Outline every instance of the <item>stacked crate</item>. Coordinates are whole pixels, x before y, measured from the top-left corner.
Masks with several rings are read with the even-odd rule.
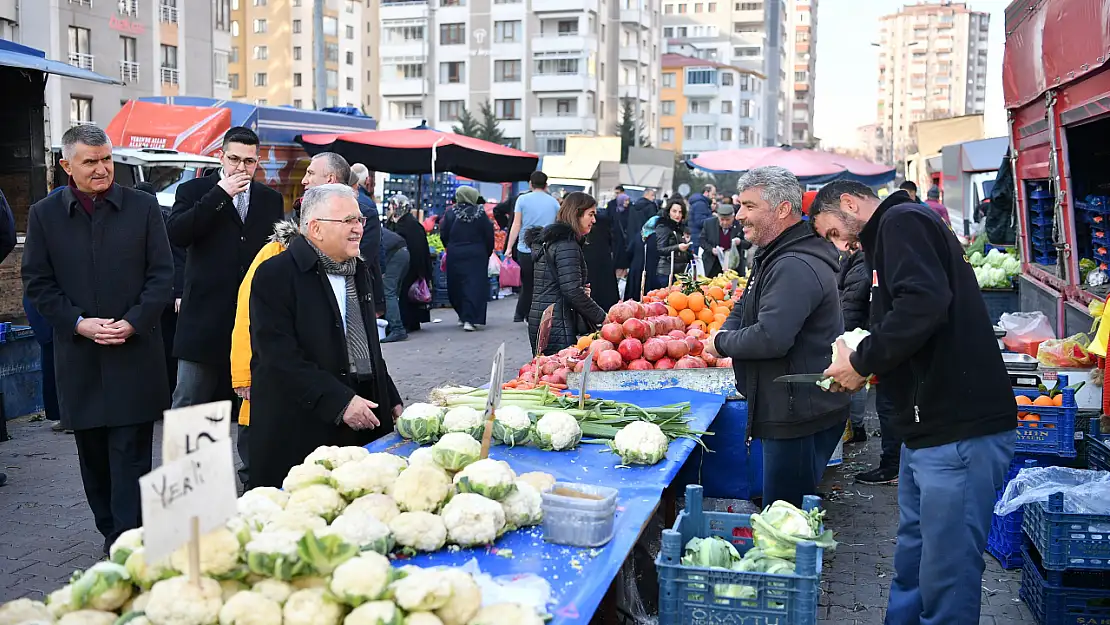
[[[420,202],[420,209],[424,210],[425,215],[443,215],[448,202],[453,202],[455,193],[459,186],[458,177],[449,172],[437,173],[434,180],[430,174],[416,175],[389,175],[385,182],[384,189],[386,199],[398,193],[406,195],[409,199],[415,201],[419,196]]]
[[[1057,251],[1053,242],[1054,198],[1046,183],[1029,183],[1028,208],[1029,228],[1032,253],[1032,262],[1043,265],[1051,265],[1056,263]]]
[[[1081,200],[1075,200],[1075,211],[1077,220],[1081,220],[1087,225],[1090,235],[1090,242],[1089,251],[1080,249],[1080,258],[1092,258],[1098,265],[1101,270],[1106,271],[1110,266],[1110,197],[1098,195],[1087,195]],[[1081,247],[1086,247],[1085,242],[1080,240]]]

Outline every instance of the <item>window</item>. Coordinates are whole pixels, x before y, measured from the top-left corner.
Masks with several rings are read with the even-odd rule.
[[[453,23],[449,24],[440,24],[440,45],[460,45],[465,43],[465,34],[464,32],[465,24],[461,23]]]
[[[410,25],[408,26],[388,26],[383,29],[383,42],[393,44],[407,43],[420,41],[424,40],[424,25]]]
[[[707,3],[707,12],[711,13],[715,13],[716,12],[717,4],[716,2],[711,2]]]
[[[410,119],[423,117],[423,106],[421,102],[405,102],[402,107],[402,113],[404,117]]]
[[[354,27],[352,26],[345,26],[345,35],[346,39],[352,40],[355,38]]]
[[[561,20],[557,22],[557,34],[561,36],[569,36],[578,34],[578,20]]]
[[[330,37],[336,37],[338,34],[338,21],[336,17],[325,16],[324,18],[323,25],[324,35]]]
[[[230,0],[215,0],[214,10],[215,20],[215,25],[216,29],[226,32],[230,30],[230,26],[231,22],[230,17],[231,11],[230,4]]]
[[[721,141],[728,142],[732,142],[733,133],[733,129],[725,127],[721,129],[720,137],[721,135]]]
[[[521,3],[522,0],[494,0],[493,4],[512,4]]]
[[[795,37],[796,43],[805,43],[809,41],[809,31],[798,31]]]
[[[794,78],[795,82],[805,82],[808,77],[808,72],[803,70],[801,71],[794,71]]]
[[[132,16],[136,16],[138,13],[137,0],[118,0],[118,11],[121,15]]]
[[[439,81],[440,84],[460,84],[464,82],[463,76],[465,64],[459,61],[453,62],[441,62],[439,68],[440,72]]]
[[[745,126],[739,129],[739,142],[743,144],[753,144],[753,128]]]
[[[348,65],[354,65],[354,53],[351,51],[347,51],[345,54],[345,63]]]
[[[302,60],[302,50],[301,46],[294,46],[292,50],[293,60],[297,61]]]
[[[663,81],[662,86],[665,88],[674,88],[676,85],[676,74],[673,72],[668,72],[663,74]]]
[[[522,62],[519,60],[496,60],[494,63],[494,82],[521,82]]]
[[[71,124],[75,125],[92,123],[92,99],[83,97],[70,97],[71,109]]]
[[[412,63],[408,64],[396,65],[396,77],[407,80],[412,79],[422,79],[424,76],[424,65],[421,63]]]
[[[214,84],[227,87],[228,83],[229,61],[229,54],[225,51],[215,50],[213,60]]]
[[[515,149],[521,149],[520,141],[520,137],[505,137],[502,141],[503,145]],[[495,0],[495,3],[504,3],[500,0]]]
[[[339,53],[338,44],[332,43],[327,43],[325,46],[325,58],[327,62],[338,62],[339,57]]]
[[[499,99],[495,101],[495,114],[498,119],[509,120],[517,120],[521,118],[521,99]]]
[[[325,71],[326,81],[326,88],[329,90],[338,90],[338,72],[335,70],[329,70],[331,69]]]
[[[723,72],[721,75],[721,86],[733,86],[734,82],[734,75],[730,72]]]
[[[293,107],[298,109],[303,108],[303,100],[298,98],[297,99],[293,99]]]
[[[542,75],[569,75],[578,74],[579,59],[574,58],[570,59],[564,58],[558,59],[535,59],[535,74]]]
[[[72,27],[68,27],[69,39],[69,52],[71,56],[76,54],[87,55],[91,55],[90,36],[90,30],[86,28]]]
[[[538,137],[541,152],[556,154],[563,154],[566,150],[566,136],[561,137]]]
[[[232,90],[236,91],[240,90],[239,75],[240,74],[234,73],[229,75],[229,85]]]
[[[664,143],[672,143],[674,140],[674,128],[666,127],[661,128],[661,141]]]
[[[254,25],[254,33],[258,34],[262,33],[266,33],[268,30],[267,23],[267,19],[255,19],[253,23]]]
[[[695,114],[706,114],[710,113],[710,100],[689,100],[689,112]]]
[[[746,74],[742,74],[740,77],[740,83],[739,87],[741,91],[754,91],[755,81],[750,75]]]
[[[346,83],[346,89],[349,91],[353,91],[355,87],[354,84],[354,78],[352,77],[347,77],[345,81]]]
[[[674,5],[672,4],[666,4],[664,8],[664,13],[667,14],[673,14],[674,12]]]
[[[465,6],[465,0],[440,0],[440,7],[454,7]]]
[[[694,12],[697,13],[702,13],[703,9],[703,4],[701,3],[695,3],[694,8]]]
[[[178,67],[177,60],[177,54],[178,50],[176,46],[166,45],[160,45],[161,51],[161,66],[165,68],[170,68],[175,69]]]
[[[238,37],[240,32],[239,21],[233,21],[231,25],[231,35],[234,37]]]
[[[267,106],[268,104],[268,99],[264,98],[259,98],[255,99],[255,105],[258,106]]]
[[[711,127],[709,126],[698,126],[688,125],[684,127],[684,136],[685,140],[709,140]]]
[[[463,100],[446,100],[440,102],[439,113],[439,121],[456,121],[459,117],[464,104]]]
[[[721,114],[733,114],[733,102],[730,100],[724,100],[721,104]]]
[[[253,50],[253,58],[256,60],[268,60],[268,47],[263,45],[264,46],[255,46]]]
[[[497,21],[494,23],[495,29],[495,42],[500,43],[512,43],[522,41],[522,21]]]
[[[763,2],[736,2],[736,10],[741,11],[754,11],[763,9]]]
[[[267,0],[253,0],[253,5],[256,6],[266,6],[267,4]]]
[[[556,99],[556,116],[569,116],[577,114],[577,99]]]
[[[292,0],[292,4],[291,6],[295,8],[298,8],[302,6],[302,0]]]
[[[267,73],[263,72],[256,72],[254,75],[254,86],[259,87],[266,87],[268,84],[268,77]]]
[[[740,34],[751,33],[759,33],[762,27],[758,24],[740,23],[734,23],[734,33]]]
[[[679,14],[683,14],[687,13],[687,5],[684,3],[682,3],[678,5],[678,12]]]
[[[745,100],[740,100],[739,113],[739,117],[750,118],[755,116],[753,114],[754,110],[754,102],[751,100]]]
[[[688,69],[686,73],[686,85],[716,85],[716,70],[710,69]]]
[[[674,115],[676,110],[676,104],[674,100],[665,100],[661,102],[661,115]]]
[[[302,73],[296,71],[293,75],[293,87],[301,87],[303,83],[302,80]]]
[[[298,34],[302,33],[302,21],[299,19],[293,19],[292,22],[292,31],[294,34]]]
[[[132,63],[137,62],[136,42],[136,38],[120,36],[121,50],[121,60],[128,63]]]

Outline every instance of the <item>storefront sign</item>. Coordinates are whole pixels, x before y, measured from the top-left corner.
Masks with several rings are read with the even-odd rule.
[[[112,16],[109,21],[109,27],[114,30],[127,34],[136,35],[141,35],[145,33],[146,27],[141,23],[116,16]]]

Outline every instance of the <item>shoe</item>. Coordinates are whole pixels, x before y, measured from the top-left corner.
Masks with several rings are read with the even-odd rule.
[[[64,432],[65,429],[60,420],[55,422],[54,422],[50,429],[55,432]]]
[[[859,443],[863,443],[867,441],[868,437],[866,430],[862,427],[856,429],[853,425],[853,434],[852,438],[847,442],[850,444]]]
[[[524,318],[518,317],[514,317],[513,322],[516,323],[520,323],[526,321]]]
[[[855,476],[856,483],[879,485],[884,484],[897,484],[899,478],[898,474],[899,472],[897,468],[879,467],[872,470],[860,473]]]
[[[461,320],[457,322],[457,324],[459,327],[463,327],[465,325],[463,321],[462,322]]]
[[[463,324],[463,330],[468,332],[472,332],[476,330],[475,326],[472,324],[468,322],[467,322]]]
[[[407,340],[408,336],[407,334],[399,333],[394,333],[387,336],[380,341],[382,344],[402,341]]]
[[[6,483],[7,479],[7,475],[4,473],[0,472],[0,487],[4,486]]]
[[[485,329],[485,324],[474,324],[474,328],[479,331],[481,331]]]

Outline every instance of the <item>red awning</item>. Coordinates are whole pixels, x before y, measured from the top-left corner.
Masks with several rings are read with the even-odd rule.
[[[226,108],[208,108],[129,101],[111,121],[105,131],[116,147],[173,149],[183,153],[209,155],[217,151],[223,136],[231,126],[231,110]]]
[[[704,152],[689,162],[695,167],[713,173],[727,173],[744,172],[758,167],[779,166],[791,171],[803,184],[823,184],[834,180],[847,179],[856,180],[873,186],[890,182],[895,176],[894,168],[834,153],[783,146]]]

